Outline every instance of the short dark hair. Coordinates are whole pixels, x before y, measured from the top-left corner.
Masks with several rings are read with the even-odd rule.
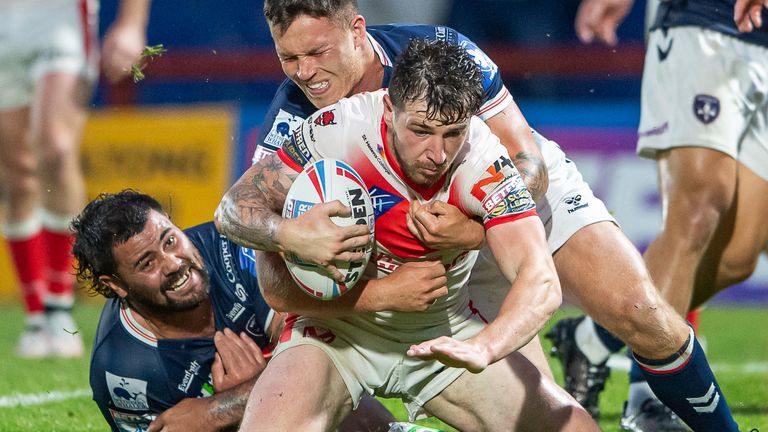
[[[277,29],[281,33],[285,32],[288,28],[299,15],[306,15],[316,18],[328,18],[345,27],[358,12],[357,0],[264,0],[263,12],[270,27]]]
[[[116,293],[98,280],[101,275],[115,275],[117,266],[114,258],[113,247],[126,241],[143,230],[147,221],[150,210],[155,210],[164,214],[161,204],[152,197],[127,188],[117,194],[103,193],[86,205],[83,211],[72,221],[71,226],[75,238],[72,251],[76,261],[76,273],[79,280],[87,284],[90,293],[107,297],[114,297]]]
[[[397,58],[389,85],[389,95],[395,108],[403,109],[406,102],[425,101],[427,105],[427,119],[440,121],[445,124],[463,121],[476,113],[482,104],[483,96],[482,73],[470,55],[462,47],[440,40],[413,39],[406,50]]]

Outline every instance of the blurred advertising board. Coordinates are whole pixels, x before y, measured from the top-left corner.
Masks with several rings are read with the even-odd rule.
[[[153,196],[159,200],[175,223],[182,227],[189,227],[212,219],[215,209],[231,180],[232,162],[237,134],[237,110],[227,106],[140,108],[96,111],[92,113],[86,127],[82,148],[82,158],[89,200],[104,192],[116,192],[126,188],[135,189]],[[7,247],[1,247],[0,252],[0,293],[3,297],[17,296],[15,275],[10,265]]]

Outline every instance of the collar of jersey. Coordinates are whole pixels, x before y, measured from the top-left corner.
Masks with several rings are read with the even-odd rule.
[[[141,342],[142,342],[153,347],[157,347],[157,337],[149,330],[138,322],[134,316],[132,310],[121,302],[120,309],[120,319],[121,323],[127,332]]]
[[[380,130],[384,151],[385,160],[400,178],[413,190],[426,200],[430,200],[442,187],[445,181],[446,174],[444,174],[431,186],[427,188],[413,182],[407,177],[394,156],[390,151],[390,147],[387,138],[387,126],[382,115]]]
[[[370,33],[366,32],[367,37],[379,59],[381,64],[386,67],[392,67],[393,63],[383,48],[373,37]]]

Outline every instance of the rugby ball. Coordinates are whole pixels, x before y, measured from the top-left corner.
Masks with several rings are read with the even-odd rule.
[[[334,264],[344,276],[344,283],[338,283],[329,275],[323,267],[310,263],[304,262],[293,254],[285,254],[285,260],[289,271],[293,279],[303,291],[313,297],[324,300],[336,298],[351,289],[361,277],[369,261],[373,245],[374,223],[374,213],[371,199],[364,181],[347,163],[333,159],[321,159],[307,166],[298,176],[288,191],[283,210],[283,217],[287,219],[297,218],[317,204],[337,200],[352,210],[352,217],[331,217],[332,221],[342,227],[357,224],[367,225],[371,233],[371,242],[357,250],[364,252],[364,260],[345,262],[338,261]]]

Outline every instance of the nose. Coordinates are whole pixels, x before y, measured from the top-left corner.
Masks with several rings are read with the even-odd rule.
[[[163,257],[163,268],[164,274],[169,275],[175,273],[179,271],[183,264],[183,259],[178,255],[174,253],[166,253]]]
[[[298,57],[297,63],[297,67],[296,74],[297,79],[303,81],[307,81],[315,75],[316,71],[316,65],[314,59],[309,56]]]
[[[441,136],[437,135],[433,135],[430,140],[428,148],[427,157],[434,163],[439,166],[444,164],[447,160],[447,156],[445,150],[445,144],[444,140]]]

